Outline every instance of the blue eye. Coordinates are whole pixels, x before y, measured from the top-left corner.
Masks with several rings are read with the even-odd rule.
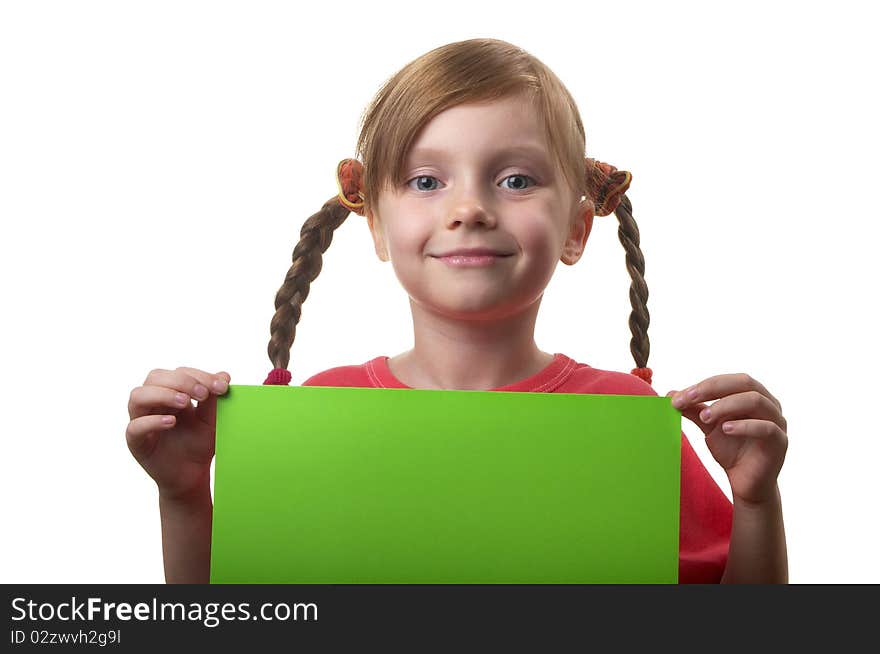
[[[423,188],[418,185],[419,180],[436,180],[436,178],[432,176],[419,176],[410,180],[406,185],[410,186],[412,182],[416,182],[416,190],[429,191],[436,190],[436,188]],[[532,183],[536,181],[528,175],[518,174],[514,174],[505,178],[502,182],[514,178],[521,178],[525,180],[530,180]],[[529,187],[523,186],[521,182],[520,185],[513,188],[508,187],[509,190],[524,190]]]
[[[408,186],[411,182],[415,181],[418,182],[418,180],[435,180],[437,179],[431,176],[418,176],[420,177],[413,178],[408,184]],[[428,189],[420,188],[420,187],[416,190],[423,190],[427,191],[436,190],[432,188]],[[417,186],[418,187],[418,183]]]
[[[526,180],[531,180],[533,183],[535,180],[529,176],[521,174],[514,174],[506,177],[504,181],[516,178],[520,178]],[[510,190],[525,190],[525,187],[519,186],[517,187]]]

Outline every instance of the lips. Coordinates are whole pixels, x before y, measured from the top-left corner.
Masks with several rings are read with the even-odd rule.
[[[504,251],[490,248],[480,247],[475,248],[460,248],[436,255],[430,255],[438,258],[442,258],[454,256],[510,256],[513,254]]]

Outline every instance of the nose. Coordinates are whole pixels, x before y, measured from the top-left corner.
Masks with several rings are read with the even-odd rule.
[[[454,228],[459,226],[470,227],[482,226],[486,228],[494,228],[497,222],[492,212],[487,209],[484,202],[476,192],[466,192],[455,197],[447,219],[447,228]]]

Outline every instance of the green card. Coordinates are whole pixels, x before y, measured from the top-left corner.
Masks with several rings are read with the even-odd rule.
[[[677,583],[678,572],[681,417],[669,397],[440,390],[232,385],[217,403],[215,478],[210,582],[218,583]]]

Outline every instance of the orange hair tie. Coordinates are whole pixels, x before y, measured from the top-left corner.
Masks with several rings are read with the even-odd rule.
[[[586,183],[588,192],[594,203],[596,215],[601,216],[609,215],[614,211],[619,203],[624,192],[629,188],[632,178],[631,172],[619,170],[612,165],[590,158],[586,158]]]
[[[336,171],[336,178],[340,203],[354,213],[363,216],[364,212],[365,197],[362,189],[363,165],[356,159],[347,158],[340,161]]]

